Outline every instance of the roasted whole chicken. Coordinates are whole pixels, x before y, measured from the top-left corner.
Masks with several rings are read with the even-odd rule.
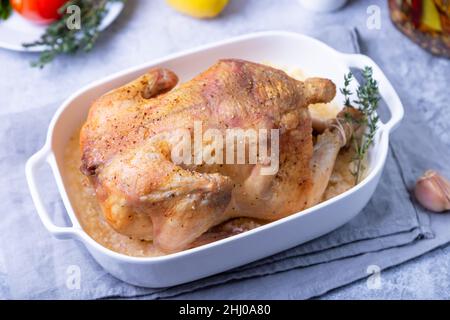
[[[106,220],[116,231],[134,238],[153,241],[156,246],[167,253],[183,250],[212,227],[235,217],[248,217],[271,221],[290,215],[320,202],[333,168],[338,152],[349,140],[358,122],[345,120],[349,115],[358,119],[358,111],[348,108],[341,111],[336,120],[327,123],[313,145],[313,128],[307,105],[330,102],[335,96],[335,85],[328,79],[310,78],[303,82],[295,80],[282,71],[266,66],[241,60],[228,59],[219,61],[203,73],[175,88],[179,79],[172,71],[165,69],[154,69],[126,85],[107,93],[94,102],[80,134],[80,143],[82,154],[82,172],[90,178]],[[179,131],[195,132],[195,123],[200,123],[202,130],[213,129],[223,132],[230,128],[279,130],[278,170],[273,174],[262,174],[262,170],[272,163],[268,159],[255,163],[236,164],[195,162],[177,163],[173,161],[172,150],[180,138]],[[212,142],[204,139],[201,143],[206,146]]]

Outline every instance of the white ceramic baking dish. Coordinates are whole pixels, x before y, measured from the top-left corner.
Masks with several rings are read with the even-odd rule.
[[[401,121],[404,111],[400,100],[390,83],[377,65],[368,56],[353,54],[343,54],[312,38],[294,33],[273,31],[246,35],[176,54],[129,69],[100,80],[80,90],[67,99],[57,111],[49,127],[46,143],[43,148],[31,157],[26,164],[26,175],[33,200],[40,218],[49,232],[59,239],[71,238],[81,241],[99,264],[114,276],[124,281],[135,285],[147,287],[161,287],[177,285],[221,272],[271,255],[290,248],[325,234],[344,224],[358,214],[370,199],[379,181],[388,151],[389,134]],[[65,187],[65,181],[62,172],[64,157],[64,150],[69,138],[85,120],[92,101],[106,92],[126,83],[142,74],[150,68],[158,66],[169,68],[177,73],[182,81],[189,79],[214,63],[221,58],[239,58],[259,62],[268,61],[274,64],[300,67],[307,75],[322,76],[332,79],[338,86],[342,86],[343,75],[348,72],[350,67],[362,69],[366,64],[373,68],[374,76],[379,82],[380,93],[390,111],[390,120],[380,125],[374,145],[369,156],[370,166],[368,175],[360,184],[345,193],[306,210],[247,232],[196,248],[165,256],[152,258],[142,258],[126,256],[112,251],[99,244],[83,231],[73,209]],[[70,227],[61,227],[54,224],[42,202],[39,187],[37,179],[37,171],[45,162],[51,166],[58,187],[72,224]]]

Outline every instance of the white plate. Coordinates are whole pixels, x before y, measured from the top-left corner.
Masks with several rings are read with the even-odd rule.
[[[245,35],[176,54],[131,68],[97,81],[75,93],[64,102],[56,113],[49,127],[46,143],[43,148],[29,159],[26,166],[26,175],[32,197],[41,220],[50,233],[61,239],[73,238],[81,241],[99,264],[114,276],[128,283],[146,287],[165,287],[179,284],[205,277],[272,255],[320,236],[337,228],[356,216],[370,199],[379,181],[388,151],[389,134],[400,122],[403,116],[403,107],[395,91],[378,66],[368,56],[341,53],[312,38],[294,33],[274,31]],[[374,78],[378,80],[380,93],[391,113],[391,118],[380,126],[369,154],[369,175],[356,186],[340,195],[298,213],[243,233],[195,248],[165,256],[144,258],[127,256],[107,249],[92,239],[82,228],[73,210],[69,195],[66,191],[66,180],[62,170],[64,162],[64,150],[72,134],[85,121],[91,104],[99,96],[132,80],[154,67],[163,67],[171,69],[180,77],[180,81],[186,81],[207,68],[221,58],[240,58],[258,62],[269,61],[275,64],[301,67],[307,75],[327,77],[341,87],[344,74],[351,68],[363,69],[367,64],[373,68]],[[63,227],[55,225],[41,198],[45,191],[40,189],[37,173],[43,165],[50,165],[72,226]]]
[[[0,48],[3,48],[16,51],[37,52],[41,52],[45,50],[45,46],[26,48],[22,45],[25,43],[31,43],[39,40],[42,34],[44,33],[47,26],[33,23],[24,18],[17,13],[13,11],[12,15],[5,21],[1,20],[0,23]],[[99,28],[101,30],[103,30],[111,24],[117,17],[123,9],[125,3],[121,2],[113,2],[108,5],[109,9],[107,14],[104,18]]]

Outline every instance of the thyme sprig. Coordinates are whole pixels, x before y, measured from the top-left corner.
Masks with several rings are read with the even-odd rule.
[[[0,0],[0,20],[5,20],[10,16],[12,9],[9,0]]]
[[[349,86],[353,78],[353,75],[351,71],[348,74],[344,75],[344,88],[340,88],[340,92],[344,95],[344,105],[347,106],[351,106],[350,97],[352,94],[352,93],[349,88]]]
[[[102,21],[108,11],[108,3],[125,0],[70,0],[63,6],[59,10],[62,18],[50,24],[40,39],[34,42],[22,45],[27,48],[39,46],[44,46],[46,49],[41,54],[37,61],[32,62],[32,66],[42,68],[47,64],[54,60],[55,57],[60,54],[74,54],[80,51],[88,52],[92,49],[100,34],[99,28]],[[79,29],[68,27],[68,22],[71,18],[72,14],[67,12],[67,8],[73,5],[80,7],[80,15],[81,21]]]
[[[376,112],[380,98],[377,81],[373,77],[373,71],[371,67],[366,66],[362,72],[364,83],[357,88],[356,93],[357,99],[352,101],[362,113],[362,119],[359,121],[361,126],[366,128],[365,133],[358,137],[354,135],[352,139],[353,139],[355,154],[353,159],[354,163],[354,168],[351,172],[355,179],[355,184],[359,183],[362,175],[365,170],[364,161],[366,159],[368,150],[373,143],[378,127],[379,117]],[[344,87],[340,90],[344,97],[346,106],[351,106],[350,99],[352,93],[349,86],[353,78],[352,72],[344,76]]]

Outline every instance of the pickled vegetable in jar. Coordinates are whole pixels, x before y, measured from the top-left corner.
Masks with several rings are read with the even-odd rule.
[[[420,46],[434,54],[450,58],[450,0],[388,0],[391,19],[396,27],[408,37]]]

